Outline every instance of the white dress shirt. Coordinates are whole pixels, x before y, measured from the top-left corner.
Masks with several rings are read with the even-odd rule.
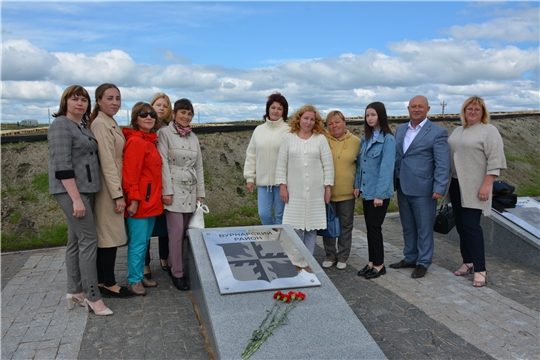
[[[403,153],[406,153],[407,150],[410,145],[418,134],[421,129],[425,124],[427,120],[427,118],[417,125],[416,129],[412,127],[411,122],[408,123],[407,131],[406,131],[403,143]]]

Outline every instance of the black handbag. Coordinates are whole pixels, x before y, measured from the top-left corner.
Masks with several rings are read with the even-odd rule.
[[[501,180],[495,180],[493,183],[492,189],[492,193],[495,195],[507,195],[511,194],[515,191],[515,187]]]
[[[435,220],[435,223],[433,229],[435,232],[443,234],[448,234],[452,229],[455,225],[454,213],[452,207],[447,205],[441,205],[441,206]]]
[[[317,230],[317,235],[330,238],[336,238],[341,236],[342,234],[339,218],[336,214],[333,208],[330,204],[327,204],[327,228],[322,230]]]

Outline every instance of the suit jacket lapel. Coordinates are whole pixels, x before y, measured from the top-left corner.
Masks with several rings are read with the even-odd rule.
[[[411,143],[407,150],[408,153],[412,148],[414,148],[415,147],[417,143],[421,141],[423,137],[427,135],[431,128],[431,123],[428,119],[423,127],[422,127],[417,135]]]
[[[397,153],[398,155],[402,155],[403,153],[403,145],[404,139],[407,129],[407,127],[405,127],[403,131],[396,132],[396,143]]]

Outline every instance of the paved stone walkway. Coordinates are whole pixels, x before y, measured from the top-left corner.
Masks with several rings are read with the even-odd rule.
[[[341,271],[333,267],[327,273],[353,310],[389,359],[540,359],[539,341],[540,277],[539,272],[493,256],[487,256],[489,286],[479,289],[471,287],[472,276],[457,277],[451,272],[460,266],[459,245],[441,236],[436,237],[434,262],[424,279],[410,279],[411,269],[396,270],[387,268],[387,274],[373,281],[360,278],[355,273],[367,263],[367,243],[363,217],[356,217],[353,235],[353,248],[347,269]],[[1,359],[208,359],[204,338],[193,308],[190,293],[175,290],[165,272],[161,271],[158,260],[152,260],[152,271],[160,286],[148,290],[148,296],[128,299],[104,299],[114,312],[114,316],[100,317],[86,313],[84,308],[78,306],[71,311],[66,310],[65,296],[66,278],[64,262],[65,248],[2,254]],[[387,265],[402,258],[401,251],[403,244],[398,214],[389,214],[383,226],[385,241],[385,261]],[[126,274],[126,250],[122,247],[118,253],[117,278],[123,284]],[[320,237],[314,255],[320,263],[325,259]],[[157,243],[153,243],[152,256],[157,259]]]

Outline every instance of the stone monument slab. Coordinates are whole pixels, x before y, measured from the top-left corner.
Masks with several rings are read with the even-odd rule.
[[[208,251],[221,294],[277,289],[284,289],[314,286],[320,286],[320,282],[307,265],[305,260],[287,233],[281,229],[266,227],[239,229],[205,229],[202,234]]]
[[[267,340],[250,359],[387,359],[384,354],[328,277],[289,225],[275,226],[285,232],[294,246],[289,252],[295,248],[299,259],[293,257],[293,262],[302,258],[305,263],[299,263],[303,269],[309,268],[319,281],[321,286],[304,287],[291,290],[300,291],[306,294],[306,299],[298,304],[288,315],[286,324],[275,329]],[[250,338],[274,303],[273,295],[276,290],[265,290],[227,294],[221,294],[203,234],[210,229],[193,229],[188,231],[189,241],[189,252],[187,270],[194,302],[204,329],[216,359],[239,359]],[[250,227],[212,229],[220,231],[259,231],[268,227],[255,226]]]

